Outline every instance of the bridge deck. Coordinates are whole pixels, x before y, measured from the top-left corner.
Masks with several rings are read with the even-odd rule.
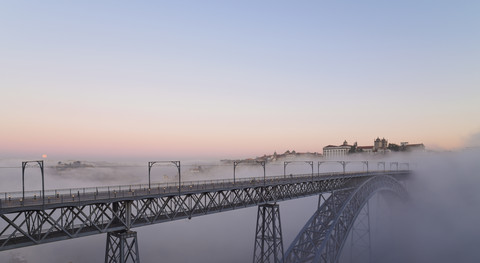
[[[27,195],[23,201],[18,197],[19,193],[7,194],[6,200],[2,198],[2,206],[0,210],[0,251],[15,248],[126,229],[152,224],[204,215],[268,203],[309,196],[325,192],[354,187],[360,182],[375,175],[403,176],[411,173],[405,170],[395,171],[315,174],[269,177],[265,180],[261,177],[238,180],[235,183],[231,180],[184,182],[179,189],[178,184],[153,184],[150,189],[144,185],[82,189],[65,189],[48,191],[44,198]],[[15,198],[7,198],[14,194]]]
[[[399,171],[350,172],[346,173],[339,172],[333,173],[309,174],[302,174],[283,176],[276,176],[264,178],[258,177],[241,178],[234,181],[231,179],[209,180],[192,181],[182,182],[180,190],[178,182],[166,183],[152,183],[149,189],[149,184],[123,185],[96,187],[60,189],[48,190],[45,191],[45,198],[42,198],[42,190],[32,191],[26,191],[24,198],[22,192],[10,192],[0,193],[0,214],[29,210],[42,210],[67,206],[73,206],[97,203],[108,203],[129,200],[134,200],[167,196],[172,195],[179,195],[193,194],[203,192],[211,192],[221,190],[230,190],[235,189],[288,184],[311,181],[316,181],[335,178],[366,176],[389,173],[394,174],[405,170]]]

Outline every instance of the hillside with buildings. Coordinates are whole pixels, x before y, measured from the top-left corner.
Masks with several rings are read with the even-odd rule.
[[[378,137],[373,141],[373,145],[365,146],[359,146],[356,141],[353,145],[349,145],[346,140],[340,145],[328,145],[323,148],[323,158],[335,158],[345,156],[351,154],[369,154],[373,155],[380,154],[386,154],[392,152],[404,152],[421,151],[425,151],[425,147],[423,143],[411,144],[407,142],[401,142],[400,145],[388,142],[385,138],[381,139]]]
[[[388,143],[387,139],[378,137],[373,141],[373,145],[367,145],[359,146],[356,141],[352,146],[346,140],[340,145],[328,145],[323,148],[323,154],[316,152],[297,152],[294,150],[288,150],[283,153],[279,154],[275,152],[269,155],[266,154],[258,157],[239,160],[221,160],[225,163],[233,163],[234,161],[246,163],[255,163],[264,161],[267,162],[275,162],[290,161],[296,159],[308,160],[323,159],[332,159],[341,158],[350,155],[382,155],[397,152],[402,152],[425,151],[425,147],[423,143],[411,144],[407,142],[401,142],[400,144]]]

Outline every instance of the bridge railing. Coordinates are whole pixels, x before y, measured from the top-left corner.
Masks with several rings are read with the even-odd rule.
[[[206,190],[211,191],[226,188],[248,186],[282,184],[280,183],[325,179],[336,176],[350,176],[362,174],[367,175],[375,174],[376,172],[364,173],[366,172],[330,172],[332,173],[312,174],[279,175],[277,176],[237,178],[234,183],[234,179],[216,179],[210,180],[188,181],[182,182],[180,186],[178,182],[166,182],[152,183],[150,189],[147,184],[116,185],[114,186],[90,187],[61,189],[45,190],[45,198],[42,194],[42,191],[8,192],[0,193],[0,209],[12,207],[35,206],[46,204],[53,204],[72,203],[85,201],[102,200],[150,195],[180,193],[184,194],[193,191]]]

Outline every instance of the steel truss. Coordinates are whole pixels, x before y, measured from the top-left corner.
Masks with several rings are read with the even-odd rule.
[[[254,250],[253,261],[254,263],[258,262],[263,263],[271,262],[278,263],[283,262],[283,255],[284,251],[279,208],[279,204],[264,204],[259,206],[258,205],[257,221]]]
[[[381,191],[388,191],[393,193],[402,199],[407,199],[407,192],[398,181],[389,176],[382,176],[380,175],[369,178],[363,178],[363,182],[359,183],[357,187],[348,188],[332,191],[330,196],[321,204],[319,208],[309,220],[292,243],[285,254],[285,262],[337,262],[341,251],[348,235],[354,223],[362,208],[372,195]]]
[[[126,231],[120,231],[110,232],[107,234],[107,238],[105,258],[105,263],[125,263],[129,262],[134,263],[138,263],[140,262],[138,250],[137,232],[128,230]]]
[[[351,238],[350,257],[350,262],[372,262],[371,247],[370,209],[369,202],[368,200],[359,213],[351,229],[350,234]]]
[[[84,202],[60,204],[53,204],[31,208],[20,207],[18,212],[0,213],[0,251],[21,247],[110,232],[124,230],[141,226],[231,210],[313,195],[328,191],[343,189],[366,176],[350,175],[348,176],[318,177],[314,182],[309,176],[301,180],[297,179],[281,182],[270,182],[266,185],[253,183],[249,185],[233,185],[222,189],[182,191],[181,195],[177,193],[171,193],[142,196],[130,196],[114,198],[106,200],[93,200]]]

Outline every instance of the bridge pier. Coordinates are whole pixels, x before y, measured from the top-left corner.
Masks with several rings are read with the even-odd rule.
[[[138,250],[137,232],[128,230],[121,230],[123,231],[108,232],[107,237],[105,257],[105,263],[138,263],[140,262]]]
[[[272,262],[276,263],[283,262],[283,258],[284,252],[280,218],[279,205],[277,204],[264,204],[258,206],[257,220],[253,261],[255,263],[259,262],[263,263],[268,262]]]
[[[107,239],[105,255],[105,263],[140,263],[139,256],[137,236],[137,232],[130,230],[131,226],[132,208],[132,201],[126,201],[122,202],[125,209],[124,211],[124,215],[126,227],[126,230],[115,231],[107,233]],[[116,213],[118,213],[120,204],[116,202],[112,204],[113,210]]]

